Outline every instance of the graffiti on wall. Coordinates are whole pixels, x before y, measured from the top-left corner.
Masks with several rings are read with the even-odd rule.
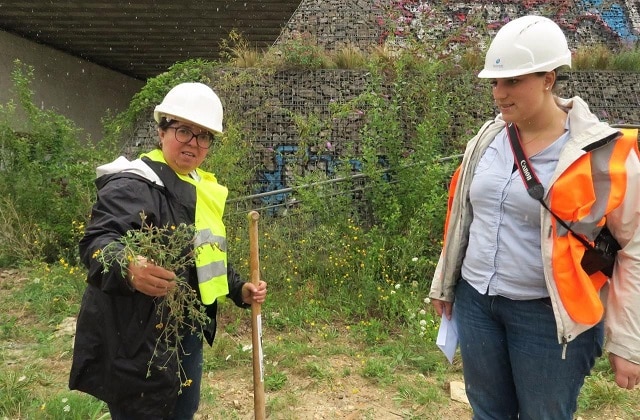
[[[361,173],[363,169],[363,162],[358,159],[350,159],[346,162],[335,155],[326,152],[316,153],[307,148],[302,151],[298,145],[279,145],[273,149],[273,167],[258,174],[258,186],[255,192],[259,199],[261,206],[277,211],[276,208],[290,201],[292,192],[289,188],[294,168],[298,169],[302,167],[307,171],[320,172],[330,179],[335,177],[340,166],[345,164],[349,165],[351,173]],[[386,169],[390,166],[386,157],[381,155],[377,159],[378,168]],[[380,175],[384,180],[390,181],[391,174],[384,172]]]
[[[612,30],[622,41],[631,43],[638,41],[640,32],[640,3],[628,0],[623,2],[605,2],[602,0],[582,0],[578,2],[587,10],[597,16],[600,16],[604,24]]]
[[[569,38],[576,38],[577,42],[601,43],[612,42],[633,43],[638,41],[640,32],[640,3],[632,0],[621,1],[617,0],[526,0],[520,1],[500,0],[468,2],[450,2],[444,3],[413,0],[396,0],[391,2],[379,2],[381,12],[378,18],[378,24],[386,28],[392,28],[381,34],[385,38],[392,34],[401,38],[411,33],[422,41],[445,42],[449,44],[444,47],[450,50],[462,44],[473,42],[483,43],[483,34],[486,30],[494,32],[510,19],[527,14],[539,14],[551,17],[565,30]]]
[[[320,171],[329,178],[334,177],[341,162],[334,154],[325,152],[313,152],[309,147],[302,149],[296,145],[279,145],[273,148],[273,164],[269,170],[266,170],[258,174],[258,185],[257,194],[270,193],[274,194],[265,194],[260,197],[261,204],[267,206],[273,206],[283,204],[287,201],[291,193],[288,189],[289,183],[292,179],[292,168],[304,168],[307,170],[316,172]],[[352,171],[361,172],[361,163],[355,160],[350,161]]]
[[[392,34],[400,38],[411,33],[421,40],[439,45],[445,40],[450,51],[471,43],[486,48],[486,33],[494,33],[503,25],[514,17],[526,14],[540,14],[551,17],[561,26],[574,46],[581,43],[590,44],[611,42],[620,44],[638,42],[640,31],[640,2],[632,0],[527,0],[516,1],[502,0],[483,0],[472,2],[432,2],[413,0],[378,1],[379,16],[378,21],[379,26],[394,29],[382,35],[387,37]],[[271,151],[268,163],[258,175],[258,188],[255,192],[260,196],[261,204],[265,206],[278,206],[293,199],[288,188],[292,184],[293,171],[321,171],[328,177],[334,176],[341,162],[339,156],[330,151],[315,152],[308,149],[302,150],[296,145],[278,143]],[[361,172],[362,162],[351,161],[352,172]]]

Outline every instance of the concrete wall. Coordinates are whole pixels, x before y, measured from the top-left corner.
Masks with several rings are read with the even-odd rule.
[[[43,109],[52,109],[71,120],[93,140],[98,140],[103,137],[101,121],[109,109],[114,114],[126,109],[133,95],[143,87],[145,82],[130,77],[48,47],[29,41],[6,32],[0,31],[0,104],[5,104],[11,99],[16,99],[11,76],[16,59],[34,67],[34,79],[30,89],[34,92],[34,102]],[[24,130],[24,116],[20,116],[13,129]]]

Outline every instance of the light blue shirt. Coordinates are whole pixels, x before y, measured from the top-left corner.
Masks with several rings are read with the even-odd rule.
[[[519,171],[514,167],[514,159],[506,129],[503,129],[483,154],[474,173],[470,189],[470,201],[473,213],[468,246],[460,274],[481,294],[498,295],[517,300],[544,298],[548,296],[544,278],[540,241],[540,202],[529,196]],[[528,158],[546,193],[549,181],[555,170],[560,152],[569,137],[567,130],[563,135],[545,149]]]

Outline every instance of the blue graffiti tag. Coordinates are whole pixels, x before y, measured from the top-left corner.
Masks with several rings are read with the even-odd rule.
[[[288,189],[286,172],[288,167],[299,166],[303,163],[325,163],[324,168],[324,172],[327,176],[331,177],[335,176],[338,168],[342,163],[337,157],[331,154],[323,153],[314,153],[308,148],[305,149],[303,157],[298,153],[300,149],[298,145],[280,145],[274,148],[274,170],[270,171],[264,171],[258,174],[258,186],[256,192],[258,194],[273,192],[277,192],[273,194],[268,194],[260,197],[261,204],[267,206],[276,206],[284,204],[292,191],[284,191]],[[352,172],[362,172],[363,163],[355,158],[348,161]],[[378,163],[384,167],[388,166],[387,160],[383,157],[379,157]],[[389,174],[384,174],[382,179],[387,179]]]
[[[581,3],[585,9],[590,9],[594,12],[599,14],[610,29],[614,31],[623,41],[632,42],[638,41],[638,36],[633,34],[633,30],[629,26],[630,22],[624,7],[617,3],[607,2],[606,6],[602,0],[582,0]]]

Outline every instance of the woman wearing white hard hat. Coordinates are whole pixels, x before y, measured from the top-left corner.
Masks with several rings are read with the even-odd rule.
[[[171,89],[155,109],[154,116],[158,124],[158,148],[130,161],[122,157],[97,169],[98,198],[92,209],[91,220],[79,245],[82,261],[88,268],[88,281],[78,318],[70,380],[70,387],[93,395],[107,403],[113,420],[151,419],[192,419],[198,408],[203,361],[203,338],[212,344],[216,330],[217,299],[227,296],[240,307],[249,307],[252,302],[263,303],[266,297],[266,282],[260,281],[258,286],[242,280],[227,261],[226,233],[222,217],[228,190],[218,183],[214,175],[199,168],[210,150],[215,146],[215,136],[222,132],[223,109],[220,100],[210,87],[200,83],[182,83]],[[129,231],[142,229],[141,212],[146,216],[145,223],[156,227],[177,226],[183,223],[195,226],[194,249],[186,249],[185,253],[193,251],[196,261],[181,273],[174,273],[140,256],[123,271],[116,263],[106,272],[95,256],[107,245],[115,243]],[[180,346],[176,346],[175,334],[159,341],[164,319],[156,310],[159,303],[176,285],[176,275],[187,281],[205,306],[210,322],[203,326],[204,337],[188,328],[181,332]],[[171,354],[178,347],[180,362]],[[182,324],[198,325],[194,319]]]
[[[498,115],[483,125],[467,146],[462,163],[452,178],[443,250],[433,279],[430,296],[437,313],[455,321],[458,329],[466,391],[476,419],[572,419],[581,387],[602,350],[604,339],[618,386],[631,389],[640,383],[640,163],[637,144],[638,130],[616,130],[594,116],[581,98],[562,99],[553,94],[560,67],[571,65],[571,55],[563,32],[552,20],[539,16],[525,16],[504,24],[491,43],[480,78],[489,79]],[[594,248],[594,243],[610,246],[606,252]]]

